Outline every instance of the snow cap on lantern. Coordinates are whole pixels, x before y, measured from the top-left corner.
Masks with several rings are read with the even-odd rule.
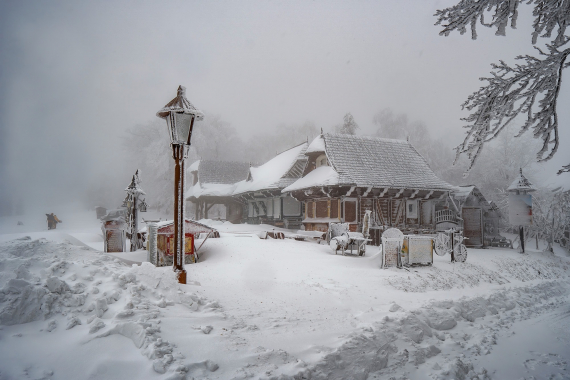
[[[156,115],[161,118],[166,119],[172,144],[181,144],[190,145],[190,141],[195,118],[197,120],[202,120],[204,116],[202,112],[193,106],[185,96],[185,87],[179,86],[177,92],[177,96],[164,106]]]
[[[520,170],[520,174],[506,190],[510,192],[525,193],[536,191],[536,188],[534,188],[532,183],[522,174],[522,167]]]

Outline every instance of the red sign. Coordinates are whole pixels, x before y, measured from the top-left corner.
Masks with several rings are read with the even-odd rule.
[[[194,235],[190,233],[186,233],[185,236],[185,248],[184,253],[187,255],[193,255],[194,253]],[[166,255],[170,256],[174,254],[174,237],[172,236],[167,238],[167,246]]]

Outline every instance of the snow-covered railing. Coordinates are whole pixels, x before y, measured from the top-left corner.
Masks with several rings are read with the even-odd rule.
[[[457,220],[456,213],[451,210],[441,210],[435,212],[435,217],[436,223],[447,222],[457,222]]]

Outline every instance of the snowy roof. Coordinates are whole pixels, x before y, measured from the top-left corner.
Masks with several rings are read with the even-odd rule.
[[[398,188],[438,190],[452,190],[453,186],[438,178],[430,168],[426,161],[415,149],[410,143],[406,141],[380,138],[328,133],[315,138],[324,140],[325,149],[329,162],[338,175],[338,185],[385,187]],[[298,189],[324,185],[326,184],[312,182],[311,186],[300,186],[288,187]],[[317,146],[321,143],[313,141],[310,146]],[[331,177],[329,175],[326,179],[330,181]]]
[[[192,173],[193,172],[198,171],[199,165],[201,160],[196,160],[198,161],[194,161],[188,168],[188,171]]]
[[[507,189],[507,191],[522,191],[529,192],[536,191],[532,184],[522,173],[522,168],[519,175]]]
[[[324,139],[322,135],[319,135],[318,137],[313,140],[307,149],[306,153],[323,152],[325,152],[325,146]]]
[[[202,120],[204,116],[202,112],[195,108],[185,96],[185,92],[186,88],[180,85],[177,91],[177,96],[173,99],[160,110],[158,111],[156,115],[161,118],[166,118],[171,111],[178,112],[182,112],[186,114],[191,114],[195,116],[197,120]]]
[[[185,218],[185,224],[188,225],[188,224],[193,226],[202,228],[213,231],[216,231],[216,229],[203,223],[198,222],[194,220],[187,218]],[[166,220],[157,222],[156,223],[158,229],[168,226],[169,226],[174,224],[174,220]],[[144,227],[139,230],[141,232],[148,232],[148,222]],[[185,229],[187,233],[188,232],[188,228],[186,227]]]
[[[232,195],[236,186],[235,184],[203,184],[197,183],[188,189],[185,193],[186,199],[189,200],[192,198],[198,198],[207,196],[224,197]]]
[[[236,183],[246,179],[249,173],[250,166],[249,163],[223,161],[201,160],[193,163],[190,167],[190,172],[198,172],[198,183],[188,189],[186,193],[186,199],[193,198],[198,198],[202,196],[231,196],[235,189]]]
[[[454,197],[461,200],[465,200],[473,191],[473,190],[477,188],[473,185],[468,185],[470,186],[458,186],[454,187],[453,194]]]
[[[288,186],[302,176],[307,160],[305,154],[308,144],[303,143],[279,154],[259,167],[251,167],[249,171],[250,175],[248,179],[237,183],[234,195],[247,192],[282,188]]]
[[[250,167],[249,163],[225,161],[200,160],[198,168],[198,179],[201,184],[233,184],[238,182],[247,178]]]
[[[289,186],[283,189],[283,192],[292,191],[296,190],[309,188],[317,186],[328,186],[337,185],[339,180],[339,175],[332,167],[328,166],[322,166],[315,169],[306,175],[306,176],[299,179]]]

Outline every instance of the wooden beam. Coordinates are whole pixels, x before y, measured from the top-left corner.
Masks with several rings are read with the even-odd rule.
[[[370,192],[372,189],[371,185],[370,187],[368,187],[364,194],[363,193],[362,197],[366,197]]]
[[[321,187],[321,190],[323,193],[324,194],[329,198],[331,198],[330,192],[325,191],[324,187]]]
[[[415,190],[412,194],[410,198],[411,199],[415,198],[415,197],[419,192],[419,190]]]
[[[352,186],[348,192],[347,192],[345,196],[347,197],[351,195],[351,194],[356,188],[356,186]]]
[[[428,193],[424,198],[424,199],[428,199],[433,193],[434,191],[432,190],[428,192]]]
[[[394,198],[399,198],[403,193],[405,189],[403,188],[401,188],[397,194],[396,194]]]
[[[389,188],[387,187],[386,187],[379,196],[380,198],[384,197],[384,195],[388,192]]]

